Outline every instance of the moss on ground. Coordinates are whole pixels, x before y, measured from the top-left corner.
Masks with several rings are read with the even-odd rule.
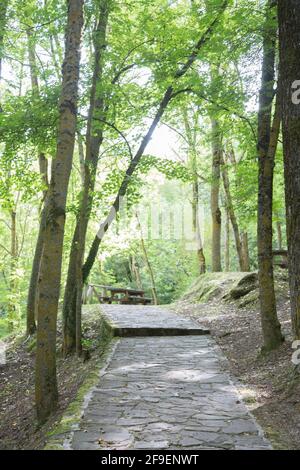
[[[93,357],[94,365],[93,369],[78,391],[75,399],[69,405],[58,423],[54,425],[47,435],[47,443],[44,449],[47,450],[65,450],[67,446],[67,442],[71,439],[72,433],[79,424],[85,406],[85,402],[95,386],[99,383],[100,377],[100,373],[109,361],[112,350],[117,338],[113,338],[113,327],[102,319],[98,324],[99,332],[99,337],[101,340],[101,350],[99,350],[99,357],[97,358]],[[89,322],[96,320],[99,322],[99,305],[90,305],[85,307],[85,312]],[[97,318],[94,317],[95,313],[97,314]]]
[[[212,301],[224,301],[234,303],[237,307],[242,308],[254,305],[258,302],[258,277],[257,272],[251,272],[247,273],[239,272],[222,272],[218,273],[207,273],[198,277],[186,293],[182,296],[181,300],[190,303],[206,303]],[[286,271],[277,269],[275,272],[275,289],[277,298],[287,298],[288,294],[288,280]]]

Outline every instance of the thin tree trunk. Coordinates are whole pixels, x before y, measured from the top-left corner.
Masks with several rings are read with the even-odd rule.
[[[153,302],[156,306],[158,303],[158,297],[157,292],[154,275],[153,271],[148,255],[146,247],[144,240],[143,235],[141,224],[137,213],[136,212],[136,216],[138,228],[140,232],[140,238],[142,250],[144,257],[145,262],[148,270],[151,282],[151,287]]]
[[[241,235],[242,252],[243,262],[243,271],[246,272],[250,271],[249,249],[248,246],[248,235],[246,231],[243,231]]]
[[[34,255],[28,291],[26,317],[26,331],[27,335],[31,335],[35,333],[36,329],[36,307],[38,288],[39,267],[43,249],[43,229],[45,222],[45,215],[43,212],[42,208],[45,201],[49,185],[48,178],[48,162],[43,152],[39,152],[39,168],[41,177],[44,184],[43,197],[40,210],[41,212],[41,216],[39,230]],[[27,35],[27,42],[32,92],[34,96],[39,96],[39,88],[35,50],[35,44],[33,40],[31,30],[29,29],[26,31]]]
[[[225,229],[225,257],[224,255],[225,261],[225,271],[228,272],[230,271],[230,218],[228,208],[226,204],[226,210]]]
[[[100,244],[106,232],[114,220],[120,208],[121,200],[125,196],[129,182],[151,138],[153,133],[160,121],[169,103],[176,95],[173,86],[169,86],[166,91],[160,103],[156,114],[135,155],[131,161],[126,171],[125,175],[118,192],[115,200],[105,220],[100,226],[100,228],[94,239],[91,247],[83,267],[83,281],[85,282],[87,279],[95,261]],[[174,75],[174,85],[187,72],[196,60],[201,49],[208,41],[215,27],[227,6],[227,1],[225,0],[222,5],[218,14],[196,44],[186,63],[180,67]]]
[[[299,93],[300,81],[300,17],[299,2],[295,0],[278,0],[280,56],[280,68],[282,100],[282,121],[285,188],[288,255],[289,276],[291,307],[291,312],[293,332],[296,339],[300,339],[300,223],[300,106]]]
[[[142,284],[140,272],[139,266],[137,262],[134,253],[131,258],[131,262],[133,277],[135,278],[136,284],[138,289],[143,289]]]
[[[50,50],[53,63],[57,78],[59,82],[60,83],[61,83],[61,79],[60,62],[57,58],[57,44],[59,47],[56,40],[56,44],[54,44],[54,39],[52,34],[50,34],[50,39],[49,37],[50,45]]]
[[[79,340],[80,335],[79,330],[81,322],[79,318],[81,310],[81,303],[80,298],[83,285],[82,272],[82,268],[87,228],[92,206],[96,175],[99,156],[99,151],[103,138],[103,131],[98,122],[95,129],[95,119],[104,119],[105,115],[105,108],[103,92],[98,91],[100,87],[103,74],[103,54],[106,44],[106,36],[109,12],[110,0],[102,0],[100,5],[99,16],[99,20],[94,35],[94,54],[95,58],[94,69],[90,98],[90,103],[86,136],[86,154],[84,164],[84,182],[79,211],[76,221],[76,225],[73,236],[70,254],[67,278],[64,296],[63,311],[63,355],[72,354],[76,348],[78,355],[81,351]]]
[[[279,101],[277,92],[276,107],[273,123],[271,127],[272,104],[274,93],[273,88],[274,84],[275,68],[276,24],[274,16],[276,14],[275,9],[271,6],[273,2],[270,0],[267,5],[264,29],[262,73],[261,89],[259,99],[258,128],[258,163],[259,167],[258,196],[258,230],[257,234],[258,254],[258,271],[261,321],[263,337],[263,351],[269,351],[279,347],[283,340],[280,324],[277,317],[274,283],[272,251],[272,209],[273,187],[273,169],[280,124]]]
[[[212,136],[211,134],[212,156],[212,170],[211,193],[211,206],[212,228],[212,272],[218,272],[222,270],[221,263],[221,211],[219,205],[220,177],[220,170],[222,155],[222,142],[221,133],[218,121],[212,118],[211,121]]]
[[[45,207],[46,217],[44,229],[44,246],[40,265],[39,286],[39,291],[37,309],[38,316],[36,362],[35,391],[37,414],[39,423],[45,422],[49,415],[56,409],[58,397],[56,370],[56,327],[60,285],[66,202],[68,186],[72,165],[76,129],[80,52],[81,31],[83,23],[83,0],[68,0],[68,15],[65,44],[65,55],[62,73],[62,87],[59,106],[58,132],[56,156],[52,162],[51,181]]]
[[[35,249],[31,271],[27,300],[26,323],[27,327],[26,329],[27,335],[31,335],[35,333],[36,329],[37,311],[38,285],[39,274],[41,257],[42,256],[44,235],[44,228],[46,221],[46,213],[44,208],[41,214],[39,229]]]
[[[196,241],[196,246],[198,262],[199,274],[204,274],[206,271],[206,262],[203,247],[200,228],[199,215],[199,196],[198,179],[196,175],[193,185],[193,200],[192,204],[193,218],[193,231],[195,235]]]
[[[230,188],[230,183],[227,169],[224,160],[222,160],[222,170],[223,184],[225,193],[226,203],[226,208],[228,212],[230,219],[234,235],[235,242],[239,263],[240,270],[243,272],[248,271],[247,267],[244,263],[243,251],[242,246],[240,232],[233,204]]]
[[[278,249],[281,250],[282,248],[282,227],[280,222],[279,221],[276,223],[277,235],[277,239]]]
[[[81,134],[78,131],[77,136],[78,152],[79,156],[80,172],[80,173],[82,188],[84,188],[85,176],[85,160],[83,143]]]
[[[38,81],[37,68],[35,50],[35,45],[33,41],[31,28],[26,30],[27,39],[27,43],[28,55],[30,71],[31,86],[33,93],[38,95],[39,89]]]
[[[8,303],[8,318],[9,330],[12,332],[15,326],[16,316],[16,307],[14,299],[14,295],[16,294],[16,270],[18,254],[17,245],[17,241],[16,210],[12,209],[10,212],[11,228],[10,226],[11,234],[11,244],[10,251],[11,255],[10,268],[10,272],[9,289],[10,299]]]
[[[183,111],[183,116],[186,134],[187,139],[189,147],[188,156],[188,165],[192,174],[193,179],[192,188],[192,207],[193,227],[193,231],[196,242],[196,249],[198,262],[199,274],[204,274],[206,271],[206,262],[203,247],[200,228],[199,213],[199,188],[197,168],[197,157],[196,150],[197,142],[196,144],[197,136],[196,128],[198,121],[198,114],[196,111],[194,118],[194,128],[192,129],[189,121],[189,117],[186,108]]]

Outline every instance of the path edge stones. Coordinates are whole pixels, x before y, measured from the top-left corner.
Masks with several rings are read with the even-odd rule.
[[[109,328],[106,332],[105,343],[103,352],[99,358],[95,357],[91,360],[94,360],[94,366],[87,378],[77,391],[76,397],[68,406],[60,418],[59,422],[47,435],[46,443],[43,450],[72,450],[72,443],[74,431],[79,429],[81,419],[91,399],[95,389],[101,382],[101,378],[105,373],[113,357],[116,348],[119,342],[119,338],[113,336],[111,331]],[[102,325],[105,329],[106,325]]]
[[[258,434],[269,447],[270,448],[266,450],[273,450],[273,446],[271,440],[268,435],[268,432],[261,425],[248,406],[242,395],[241,390],[245,387],[241,381],[239,380],[237,376],[231,373],[229,360],[218,343],[217,343],[216,339],[212,337],[214,343],[214,348],[218,351],[219,355],[219,360],[220,366],[224,374],[226,374],[229,382],[235,390],[237,396],[239,400],[246,410],[252,420],[255,424],[258,430]],[[244,450],[249,450],[248,448]],[[239,450],[243,450],[242,448]]]

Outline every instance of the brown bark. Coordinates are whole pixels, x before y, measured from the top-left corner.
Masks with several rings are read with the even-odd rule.
[[[154,275],[153,271],[148,255],[146,247],[144,240],[143,235],[141,224],[138,215],[136,213],[137,225],[140,232],[140,238],[142,250],[144,258],[148,271],[150,277],[151,285],[152,297],[154,305],[158,305],[158,297],[157,292]]]
[[[222,160],[222,173],[223,183],[226,201],[226,207],[231,223],[233,231],[235,242],[236,249],[238,257],[240,270],[243,272],[249,270],[248,266],[243,255],[243,249],[242,245],[240,232],[235,212],[231,194],[230,186],[230,182],[227,168],[223,159]]]
[[[37,415],[39,423],[45,422],[49,415],[56,409],[58,397],[56,370],[56,326],[60,286],[63,242],[64,236],[65,215],[66,201],[74,148],[77,112],[81,30],[83,23],[83,0],[68,0],[68,14],[65,43],[65,54],[62,72],[62,87],[59,105],[59,112],[56,156],[52,162],[51,181],[45,207],[45,224],[43,228],[44,244],[40,265],[39,290],[37,309],[38,318],[36,360],[35,392]]]
[[[78,131],[77,136],[78,152],[79,156],[80,172],[80,173],[82,188],[84,188],[85,174],[85,159],[83,143],[81,134]]]
[[[248,235],[246,231],[243,231],[241,235],[242,252],[243,262],[243,271],[246,272],[250,271],[250,261],[249,256],[248,239]]]
[[[37,68],[35,50],[35,45],[33,41],[32,34],[32,30],[27,28],[26,32],[27,38],[27,43],[28,55],[30,71],[31,84],[32,92],[38,94],[39,90],[38,79]]]
[[[292,324],[295,338],[300,339],[300,214],[300,111],[299,92],[300,68],[300,19],[299,2],[295,0],[278,0],[279,35],[280,49],[280,68],[282,99],[282,120],[285,186],[288,254],[289,276]]]
[[[226,212],[225,227],[225,257],[224,255],[225,263],[225,271],[228,272],[230,271],[230,218],[229,213],[227,205],[225,208]]]
[[[281,250],[282,248],[282,226],[280,222],[278,220],[276,224],[277,236],[277,241],[278,249]]]
[[[199,219],[199,195],[198,180],[197,175],[193,184],[193,200],[192,204],[193,218],[193,230],[195,235],[196,241],[196,246],[198,262],[199,274],[204,274],[206,271],[206,261],[204,253],[201,235]]]
[[[173,78],[174,82],[174,85],[168,87],[160,103],[156,114],[135,155],[132,159],[129,166],[126,171],[125,175],[115,199],[107,217],[101,225],[99,230],[94,239],[83,267],[83,281],[85,282],[89,275],[95,261],[100,244],[106,232],[114,220],[120,208],[120,202],[125,195],[132,175],[134,172],[151,138],[153,133],[160,121],[171,99],[175,97],[177,93],[175,92],[173,87],[177,82],[191,67],[197,58],[201,49],[208,41],[215,27],[227,6],[228,2],[225,0],[220,8],[220,10],[216,17],[195,45],[193,50],[185,64],[180,67],[175,73]]]
[[[133,276],[136,282],[137,288],[139,289],[143,289],[142,283],[139,266],[137,262],[134,253],[131,257],[131,267]]]
[[[106,44],[106,36],[109,12],[110,0],[102,0],[100,4],[98,23],[94,33],[94,68],[92,84],[90,95],[90,103],[86,136],[86,153],[84,163],[84,182],[80,202],[80,206],[72,241],[67,278],[64,296],[63,311],[63,351],[64,355],[73,353],[76,348],[78,355],[81,351],[80,340],[80,328],[81,296],[83,284],[82,273],[82,268],[87,228],[92,206],[96,175],[99,156],[99,151],[103,138],[103,131],[98,121],[95,129],[95,119],[103,120],[106,113],[103,92],[98,91],[100,87],[103,74],[103,54]]]
[[[263,52],[262,75],[261,86],[259,98],[258,127],[258,164],[259,168],[258,193],[258,227],[257,234],[258,256],[258,268],[260,309],[263,338],[263,350],[268,351],[279,347],[283,340],[280,324],[277,317],[274,283],[272,252],[272,209],[273,187],[273,174],[274,162],[279,130],[278,119],[280,123],[279,109],[277,96],[273,127],[271,126],[272,112],[272,103],[274,94],[275,60],[276,32],[275,9],[271,6],[273,1],[269,1],[266,8],[266,19],[264,27]]]
[[[27,335],[31,335],[35,333],[36,329],[37,311],[38,285],[40,262],[42,254],[43,248],[43,228],[45,224],[46,220],[46,214],[44,208],[41,213],[39,230],[37,239],[35,247],[34,255],[31,269],[31,273],[28,291],[27,301],[26,320],[26,331]]]
[[[211,206],[212,228],[212,272],[218,272],[222,270],[221,263],[221,211],[219,205],[220,179],[220,168],[222,160],[222,138],[219,124],[216,119],[212,118],[211,121],[211,128],[212,132],[211,136],[212,154],[212,170],[211,193]]]
[[[15,208],[10,211],[10,219],[11,225],[10,229],[11,241],[10,252],[11,256],[10,261],[10,270],[9,289],[11,298],[8,303],[8,322],[9,330],[11,331],[14,329],[16,317],[16,306],[13,297],[16,292],[16,282],[15,273],[17,265],[18,252],[17,245],[17,232],[16,219],[17,217]]]
[[[36,308],[39,271],[40,263],[43,247],[43,227],[45,223],[45,214],[41,210],[41,217],[38,235],[34,255],[28,291],[26,314],[26,329],[27,335],[31,335],[35,333],[36,329]],[[29,28],[27,31],[27,42],[32,92],[34,96],[38,96],[39,92],[39,86],[35,50],[35,44],[32,37],[32,33]],[[39,152],[39,168],[41,177],[44,185],[43,194],[43,198],[41,204],[42,209],[47,193],[49,184],[48,179],[48,161],[43,152]]]
[[[183,116],[184,122],[186,135],[186,139],[189,147],[188,150],[188,165],[190,170],[192,174],[193,181],[192,186],[192,206],[193,228],[194,237],[196,242],[196,248],[198,263],[199,275],[206,273],[206,261],[204,253],[201,235],[199,217],[199,187],[197,167],[197,149],[196,151],[197,143],[197,134],[196,129],[198,121],[198,112],[195,112],[194,121],[194,129],[191,128],[187,111],[184,109]]]

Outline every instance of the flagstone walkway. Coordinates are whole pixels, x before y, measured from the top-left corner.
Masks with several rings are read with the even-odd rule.
[[[224,357],[212,338],[196,324],[165,309],[153,306],[134,306],[106,305],[101,307],[104,311],[105,316],[123,336],[118,340],[106,369],[101,373],[98,385],[93,389],[78,429],[74,432],[71,445],[72,449],[196,449],[269,449],[270,445],[263,436],[261,430],[240,399],[224,367]],[[139,335],[138,328],[143,329],[144,336]],[[152,336],[156,331],[159,336]]]

